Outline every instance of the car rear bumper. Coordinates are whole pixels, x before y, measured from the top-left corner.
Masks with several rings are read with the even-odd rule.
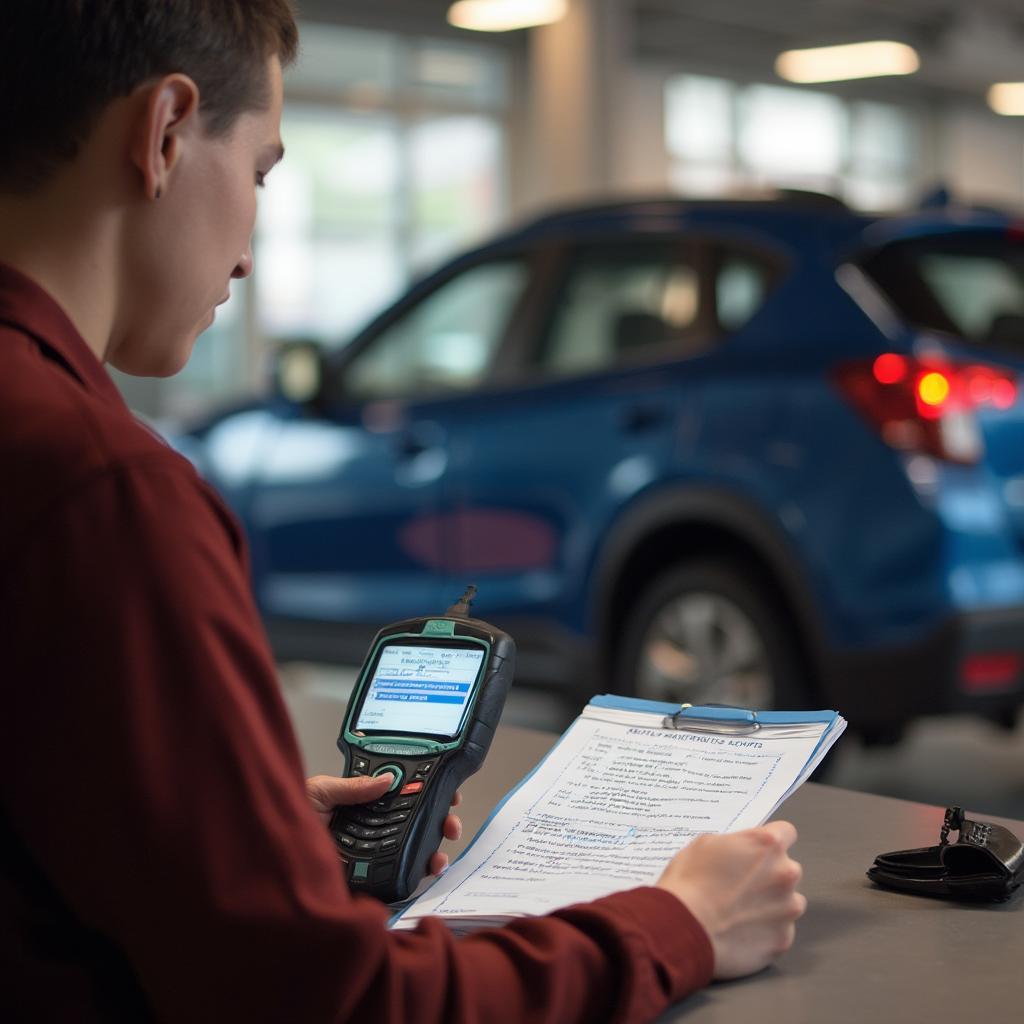
[[[898,648],[841,654],[828,659],[823,688],[826,696],[854,727],[865,732],[884,735],[923,715],[967,712],[1000,717],[1024,704],[1024,606],[987,611],[956,614],[918,643]]]

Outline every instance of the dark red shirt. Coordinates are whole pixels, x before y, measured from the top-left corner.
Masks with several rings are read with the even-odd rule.
[[[300,758],[247,583],[244,544],[235,520],[190,465],[133,418],[106,373],[60,308],[28,278],[0,265],[0,778],[0,1020],[134,1020],[283,1022],[550,1021],[646,1019],[710,979],[712,955],[707,936],[684,907],[659,889],[638,889],[458,941],[438,921],[428,921],[415,932],[389,932],[385,906],[347,891],[332,843],[305,798]]]

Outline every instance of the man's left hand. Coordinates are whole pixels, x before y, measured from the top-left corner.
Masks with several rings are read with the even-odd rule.
[[[359,776],[343,778],[323,775],[314,777],[306,780],[306,792],[315,810],[327,826],[335,807],[369,803],[384,796],[394,780],[393,774],[386,773],[377,777]],[[462,836],[462,821],[454,814],[448,814],[443,827],[444,838],[455,842]],[[448,856],[438,850],[431,857],[429,868],[431,874],[439,874],[448,866]],[[453,808],[461,803],[461,793],[457,792],[452,803]]]

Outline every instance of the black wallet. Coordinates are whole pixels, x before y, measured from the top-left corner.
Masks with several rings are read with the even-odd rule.
[[[1024,843],[1005,827],[992,823],[968,820],[960,807],[947,808],[938,846],[881,853],[866,874],[877,885],[910,893],[965,901],[984,902],[1007,900],[1024,880]],[[957,841],[950,843],[949,837],[951,830],[958,833]]]

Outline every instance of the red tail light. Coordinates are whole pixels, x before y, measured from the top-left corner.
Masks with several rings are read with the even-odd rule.
[[[960,686],[965,692],[976,693],[1004,690],[1015,686],[1020,675],[1022,667],[1021,654],[1015,653],[982,653],[970,655],[961,663]]]
[[[979,459],[982,451],[981,438],[974,415],[979,408],[1009,409],[1017,400],[1017,382],[1013,374],[984,365],[967,365],[911,358],[894,353],[886,353],[871,361],[849,363],[840,368],[837,375],[840,388],[858,410],[878,428],[884,441],[896,449],[925,453],[950,461],[972,463]]]

